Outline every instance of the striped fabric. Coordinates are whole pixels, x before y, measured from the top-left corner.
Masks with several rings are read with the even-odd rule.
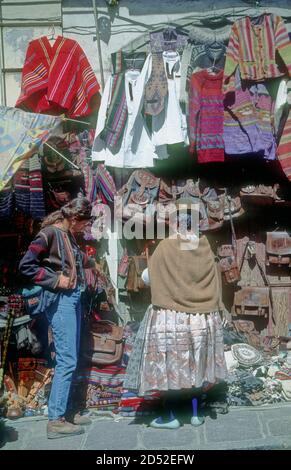
[[[255,24],[255,19],[247,16],[237,21],[233,24],[229,41],[226,58],[224,73],[224,93],[234,90],[234,73],[238,65],[239,67],[242,79],[259,81],[263,81],[268,78],[272,78],[281,76],[287,73],[291,76],[291,43],[289,39],[288,33],[282,18],[274,14],[264,14],[257,18],[257,24]],[[277,55],[279,55],[284,64],[279,63]]]
[[[13,184],[8,185],[0,194],[0,219],[3,218],[3,219],[11,217],[15,208],[24,214],[31,217],[36,220],[40,220],[45,217],[46,214],[44,200],[41,167],[38,154],[36,154],[28,160],[24,161],[20,169],[16,173],[13,178]]]
[[[114,180],[106,168],[104,164],[99,164],[97,168],[96,175],[98,186],[98,190],[102,193],[105,198],[105,201],[109,202],[113,202],[114,198],[117,193],[117,192]]]
[[[30,41],[26,54],[25,62],[22,73],[22,81],[21,94],[17,101],[16,106],[38,113],[59,114],[64,113],[73,118],[90,114],[94,110],[95,104],[93,98],[98,92],[100,88],[92,69],[84,52],[76,41],[59,36],[52,47],[46,36]]]
[[[120,147],[125,129],[128,113],[125,89],[125,81],[124,72],[113,75],[112,88],[112,92],[110,104],[107,113],[107,117],[106,121],[105,128],[102,132],[101,137],[106,143],[107,147],[113,151],[117,151]]]
[[[285,174],[289,181],[291,181],[291,109],[290,107],[288,116],[286,121],[284,127],[278,147],[277,152],[278,159],[283,170]]]
[[[192,75],[190,84],[189,97],[189,123],[190,145],[190,152],[193,154],[196,148],[199,163],[216,162],[224,161],[223,121],[223,102],[222,85],[223,73],[222,69],[217,75],[210,75],[206,69]]]

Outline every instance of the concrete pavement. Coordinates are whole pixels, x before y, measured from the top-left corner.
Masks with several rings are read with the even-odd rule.
[[[131,418],[127,418],[104,416],[92,416],[93,421],[91,425],[86,427],[85,434],[77,436],[51,440],[46,439],[46,428],[47,420],[42,417],[25,418],[15,421],[6,421],[5,426],[6,430],[0,445],[1,450],[39,450],[43,449],[90,450],[196,450],[271,449],[291,449],[291,402],[261,407],[232,407],[227,415],[207,416],[204,425],[194,429],[189,423],[176,430],[166,430],[152,429],[144,423],[137,423]]]

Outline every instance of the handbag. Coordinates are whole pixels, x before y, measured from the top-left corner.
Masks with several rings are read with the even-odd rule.
[[[24,299],[25,307],[27,314],[34,316],[44,313],[59,297],[59,293],[48,289],[38,285],[31,285],[22,289],[22,295]],[[60,233],[57,229],[54,229],[57,239],[59,251],[61,253],[62,271],[63,272],[65,268],[65,264],[64,245],[63,239]]]
[[[208,190],[205,190],[202,199],[205,204],[208,220],[208,230],[215,230],[220,228],[223,226],[224,218],[225,194],[224,190],[220,191],[213,188],[208,188]]]
[[[291,267],[291,238],[287,232],[267,232],[266,249],[266,266],[276,266],[278,267],[285,266]]]
[[[235,218],[241,216],[245,212],[241,204],[241,200],[239,196],[232,197],[228,196],[225,200],[224,213],[224,220],[230,220],[230,217]]]
[[[217,252],[219,259],[218,265],[221,273],[224,280],[226,284],[232,284],[240,280],[240,273],[237,261],[237,243],[235,231],[232,217],[233,217],[230,205],[231,203],[231,198],[227,196],[225,200],[226,204],[229,208],[228,212],[230,219],[230,223],[232,235],[232,244],[223,245],[218,248]]]
[[[123,220],[134,218],[138,221],[143,222],[150,221],[154,215],[155,211],[156,202],[159,186],[159,178],[156,177],[149,172],[144,170],[135,170],[130,177],[126,185],[125,185],[118,191],[118,195],[122,197],[122,203],[116,206],[116,216]]]
[[[254,258],[266,286],[247,286],[242,288],[234,294],[234,301],[232,311],[232,315],[242,315],[261,316],[268,318],[273,311],[273,301],[272,290],[269,281],[257,259],[256,253],[253,250],[253,246],[251,242],[247,242],[242,259],[240,269],[240,273],[247,251],[250,247],[251,252],[250,253]],[[273,319],[275,324],[274,317]]]
[[[92,324],[88,336],[84,355],[93,365],[109,365],[117,363],[121,360],[123,349],[123,327],[115,325],[115,324],[109,321],[102,320]]]

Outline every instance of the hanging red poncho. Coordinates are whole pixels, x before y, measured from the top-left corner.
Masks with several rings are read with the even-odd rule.
[[[90,114],[96,107],[98,102],[97,95],[100,88],[99,84],[84,52],[78,43],[74,40],[58,36],[54,44],[51,45],[47,37],[43,37],[33,40],[29,44],[22,73],[22,80],[21,93],[15,106],[24,109],[37,113],[41,113],[57,115],[64,113],[68,116],[74,118]]]

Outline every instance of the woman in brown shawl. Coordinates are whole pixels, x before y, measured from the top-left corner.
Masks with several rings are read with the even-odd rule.
[[[160,417],[153,420],[150,425],[159,428],[176,428],[181,425],[176,418],[172,407],[169,403],[172,395],[184,390],[195,393],[193,389],[225,379],[227,371],[224,355],[222,324],[220,314],[222,307],[220,281],[213,253],[205,235],[198,237],[191,228],[191,214],[179,213],[177,227],[173,236],[161,241],[149,261],[149,276],[152,303],[147,312],[142,355],[139,367],[139,396],[154,391],[160,391],[168,403],[168,415],[166,421]],[[193,397],[192,404],[193,415],[190,423],[194,426],[202,424],[204,420],[197,412],[197,400]],[[188,209],[189,201],[179,201],[186,203]]]

